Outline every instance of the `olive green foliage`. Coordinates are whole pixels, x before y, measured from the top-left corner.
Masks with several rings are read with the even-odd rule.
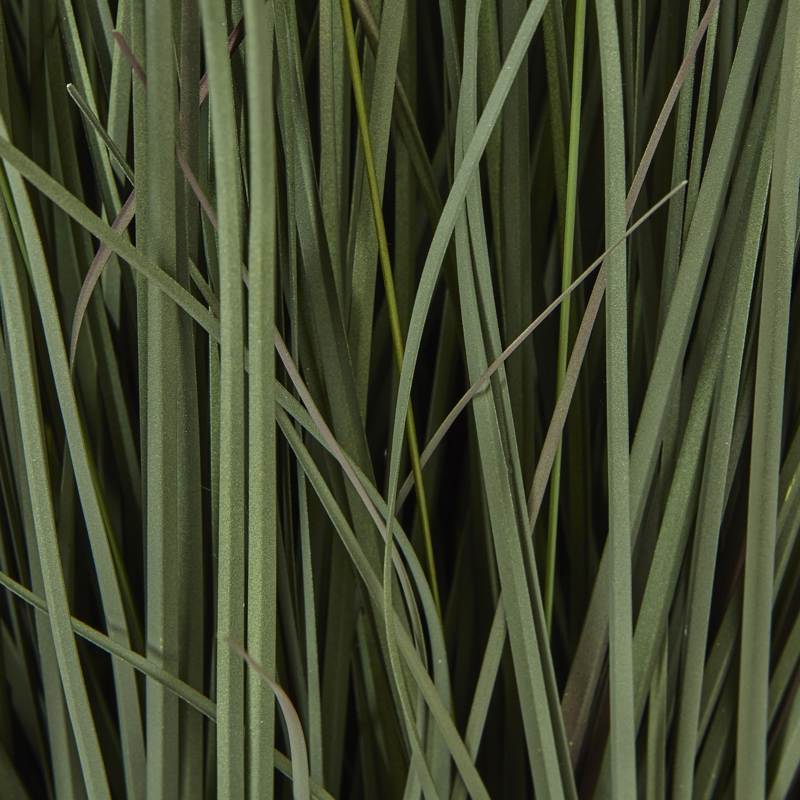
[[[794,280],[800,232],[800,0],[3,0],[0,17],[0,798],[98,799],[472,798],[785,798],[797,791],[800,748],[800,290]]]

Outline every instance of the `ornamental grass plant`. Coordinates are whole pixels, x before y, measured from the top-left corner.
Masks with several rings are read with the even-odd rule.
[[[800,0],[1,0],[0,31],[0,798],[172,800],[594,798],[788,798],[798,791],[800,734],[800,290],[795,279],[800,229]]]

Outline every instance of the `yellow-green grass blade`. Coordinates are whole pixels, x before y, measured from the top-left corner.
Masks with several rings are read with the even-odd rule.
[[[373,137],[369,129],[356,49],[354,28],[348,0],[342,0],[342,10],[349,62],[368,182],[372,221],[376,240],[366,239],[360,222],[357,230],[354,260],[354,285],[362,292],[366,283],[366,296],[374,295],[374,275],[371,280],[359,274],[359,265],[374,263],[374,243],[377,245],[382,272],[391,332],[393,351],[397,370],[401,366],[404,352],[403,335],[399,313],[385,225],[381,208],[381,194],[372,143]],[[405,426],[417,493],[418,512],[421,520],[429,577],[437,607],[441,606],[439,595],[427,501],[420,463],[419,449],[413,412],[410,408]],[[386,14],[386,23],[389,33],[384,33],[382,41],[395,39],[393,72],[395,70],[403,10],[402,4],[397,4],[394,8],[400,13],[397,19]],[[389,129],[380,132],[378,157],[385,167]],[[359,370],[358,337],[354,345],[356,369]],[[381,56],[380,49],[376,67],[380,76]],[[373,107],[379,104],[380,95],[373,98]],[[376,108],[375,113],[380,118],[382,109]],[[359,253],[361,246],[367,250],[364,254]],[[390,86],[388,93],[390,100],[393,92]],[[354,330],[359,331],[359,325],[356,321]],[[371,300],[366,307],[372,311]],[[351,306],[351,325],[354,312]],[[368,367],[369,361],[367,352],[366,363]],[[360,216],[365,216],[366,212],[360,212]]]
[[[534,3],[527,11],[507,58],[505,65],[467,147],[431,243],[421,276],[410,322],[405,354],[398,387],[391,442],[388,499],[391,517],[394,512],[399,478],[400,456],[405,417],[408,409],[412,381],[421,343],[423,329],[444,257],[476,169],[500,114],[514,78],[524,59],[525,53],[541,18],[545,4]]]
[[[572,83],[569,122],[569,136],[565,199],[561,291],[565,293],[572,281],[577,198],[578,166],[585,30],[586,4],[584,0],[576,2],[572,71]],[[545,560],[544,605],[548,629],[552,631],[552,613],[556,556],[561,469],[561,447],[559,447],[553,467],[551,483],[546,556]],[[568,294],[560,308],[556,382],[556,395],[560,390],[566,368],[569,341],[570,317],[570,298]],[[554,118],[561,115],[555,107],[551,113]]]
[[[351,222],[355,229],[350,275],[351,295],[346,299],[348,312],[348,331],[362,412],[365,412],[375,310],[376,262],[380,258],[385,286],[387,281],[385,262],[388,258],[388,246],[379,233],[376,210],[381,208],[388,160],[389,140],[402,29],[407,0],[399,0],[388,5],[380,20],[380,28],[368,108],[360,69],[349,2],[346,7],[340,2],[345,50],[347,56],[359,130],[358,150],[364,160],[363,185],[354,189],[354,197],[359,199],[353,210],[354,218]],[[390,272],[391,289],[385,288],[394,342],[396,336],[394,319],[397,315],[393,277]],[[348,31],[347,16],[351,19]]]
[[[381,202],[382,188],[379,183],[372,143],[374,137],[369,130],[349,0],[342,0],[341,7],[351,80],[353,87],[367,179],[370,210],[376,239],[366,238],[364,221],[369,219],[364,191],[356,229],[353,282],[355,303],[351,307],[351,324],[355,316],[355,369],[358,374],[362,363],[369,367],[369,350],[361,357],[359,343],[365,322],[372,327],[372,301],[375,286],[374,267],[374,247],[377,243],[389,317],[395,364],[399,370],[403,357],[403,340]],[[400,668],[395,641],[392,592],[394,578],[392,569],[393,525],[388,521],[383,564],[384,605],[387,610],[385,632],[390,664],[412,754],[412,783],[418,780],[427,796],[437,792],[425,760]],[[396,72],[405,3],[396,3],[391,13],[384,14],[382,42],[384,47],[379,47],[373,86],[373,108],[376,119],[390,119],[390,115],[381,113],[381,100],[391,102],[394,96],[392,75]],[[440,608],[430,526],[413,411],[409,407],[406,429],[412,463],[416,479],[418,506],[423,531],[429,575],[436,606]],[[389,125],[377,131],[377,157],[384,168],[387,158]],[[359,301],[364,295],[368,299],[363,308],[358,313]],[[382,55],[389,59],[384,65]]]

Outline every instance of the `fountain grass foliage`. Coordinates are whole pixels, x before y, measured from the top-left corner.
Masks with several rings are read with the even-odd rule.
[[[785,798],[795,792],[800,756],[800,293],[794,279],[800,229],[800,0],[3,0],[0,20],[0,797],[61,799],[474,798]]]

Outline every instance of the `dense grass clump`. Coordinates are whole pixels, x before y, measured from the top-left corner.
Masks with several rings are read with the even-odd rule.
[[[800,0],[2,0],[0,18],[0,798],[358,798],[395,800],[489,798],[785,798],[797,791],[800,748],[800,290],[794,281],[800,230]]]

